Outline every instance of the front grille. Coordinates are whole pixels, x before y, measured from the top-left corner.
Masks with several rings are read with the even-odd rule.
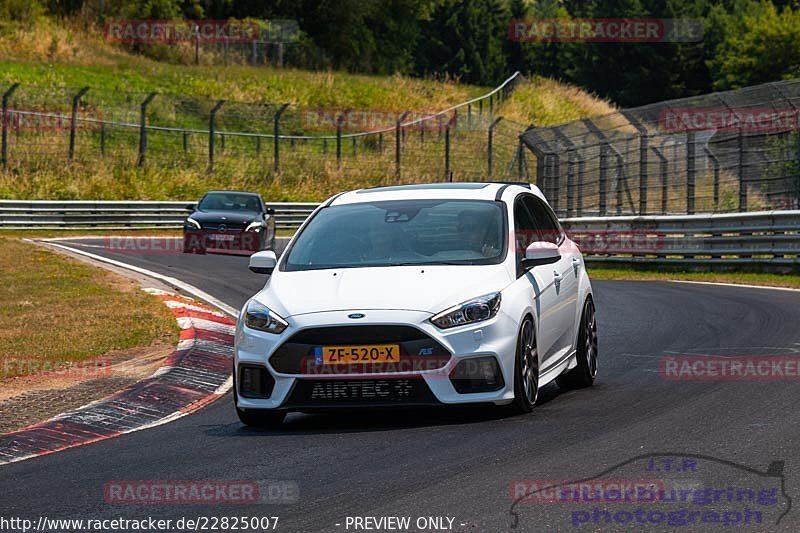
[[[288,399],[283,407],[292,408],[314,408],[360,406],[368,406],[372,407],[437,405],[438,402],[423,379],[419,378],[409,379],[375,379],[353,380],[330,379],[326,380],[298,379]]]
[[[275,370],[282,373],[301,375],[335,375],[359,373],[392,374],[400,372],[417,372],[440,369],[445,366],[450,358],[450,353],[438,342],[420,330],[411,326],[389,325],[364,325],[362,326],[335,326],[312,328],[297,332],[276,350],[270,359],[270,363]],[[322,365],[316,355],[316,347],[328,345],[374,345],[376,344],[398,344],[400,348],[400,362],[395,364],[389,363],[377,363]]]
[[[218,231],[220,226],[224,226],[224,231],[236,231],[238,232],[244,230],[247,224],[243,223],[237,223],[233,222],[217,223],[205,222],[201,224],[203,230],[209,230]]]

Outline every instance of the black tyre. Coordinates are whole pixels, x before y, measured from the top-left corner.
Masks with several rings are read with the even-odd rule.
[[[568,389],[575,388],[584,388],[593,385],[598,369],[597,357],[598,353],[597,326],[593,301],[589,298],[585,302],[580,323],[577,351],[577,366],[557,377],[556,381],[560,388]]]
[[[285,411],[263,410],[246,410],[238,408],[238,395],[235,374],[234,372],[233,389],[233,394],[235,407],[237,415],[240,421],[247,426],[264,428],[269,427],[275,427],[281,424],[285,418],[287,413]]]
[[[236,411],[239,418],[242,423],[248,426],[257,427],[274,427],[280,425],[286,417],[286,413],[282,411],[260,410],[242,410],[237,407]]]
[[[536,339],[533,322],[530,318],[526,318],[520,328],[517,345],[517,352],[515,360],[514,381],[514,389],[515,397],[511,407],[514,413],[527,413],[531,412],[538,398],[539,384],[539,360]]]

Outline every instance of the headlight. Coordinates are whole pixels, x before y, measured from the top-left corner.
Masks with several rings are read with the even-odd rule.
[[[430,321],[440,329],[445,329],[453,327],[487,320],[495,316],[499,309],[501,301],[501,292],[488,294],[465,302],[445,310],[431,318]]]
[[[259,231],[264,228],[264,226],[263,222],[259,221],[253,221],[245,228],[245,232],[254,231]]]
[[[287,328],[288,324],[285,320],[257,301],[251,300],[246,307],[244,315],[244,321],[246,326],[253,329],[270,333],[279,334]]]
[[[187,226],[191,226],[197,229],[201,229],[201,226],[199,222],[194,219],[190,217],[188,217],[185,222],[186,227]]]

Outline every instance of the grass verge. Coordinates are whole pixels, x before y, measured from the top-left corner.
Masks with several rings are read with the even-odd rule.
[[[780,287],[800,289],[800,274],[785,274],[738,272],[717,272],[665,271],[600,267],[590,266],[587,270],[592,280],[623,280],[646,281],[666,281],[673,280],[707,282]]]
[[[0,268],[4,282],[0,287],[0,357],[3,364],[0,370],[0,382],[14,375],[30,373],[24,369],[49,368],[77,362],[115,350],[151,345],[156,339],[174,344],[177,340],[177,326],[173,317],[161,302],[128,284],[110,272],[89,266],[14,238],[0,237]]]

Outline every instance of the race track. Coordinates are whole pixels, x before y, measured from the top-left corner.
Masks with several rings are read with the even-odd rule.
[[[562,392],[553,384],[542,391],[540,403],[531,415],[510,417],[497,410],[415,411],[326,415],[291,414],[281,430],[263,431],[242,427],[233,410],[230,394],[205,409],[167,425],[43,457],[0,467],[0,515],[32,518],[179,518],[183,516],[280,516],[277,531],[346,531],[347,516],[454,516],[453,530],[474,532],[568,530],[595,531],[599,526],[576,524],[573,504],[513,502],[508,487],[515,480],[578,480],[592,478],[607,469],[621,468],[612,478],[645,477],[618,466],[652,454],[677,457],[702,456],[709,467],[696,476],[713,485],[715,476],[747,486],[773,463],[772,473],[782,474],[786,495],[800,494],[800,418],[798,381],[669,381],[659,375],[659,360],[665,355],[800,355],[800,292],[693,284],[642,282],[594,282],[600,338],[600,375],[593,389]],[[297,503],[277,505],[108,505],[104,500],[103,485],[113,480],[205,480],[209,479],[292,480],[300,486]],[[196,256],[173,253],[115,253],[102,248],[102,240],[88,239],[70,245],[184,280],[237,308],[262,286],[265,278],[247,271],[247,258],[215,255]],[[800,515],[790,501],[780,503],[787,512],[775,525],[775,512],[748,530],[800,530]]]

